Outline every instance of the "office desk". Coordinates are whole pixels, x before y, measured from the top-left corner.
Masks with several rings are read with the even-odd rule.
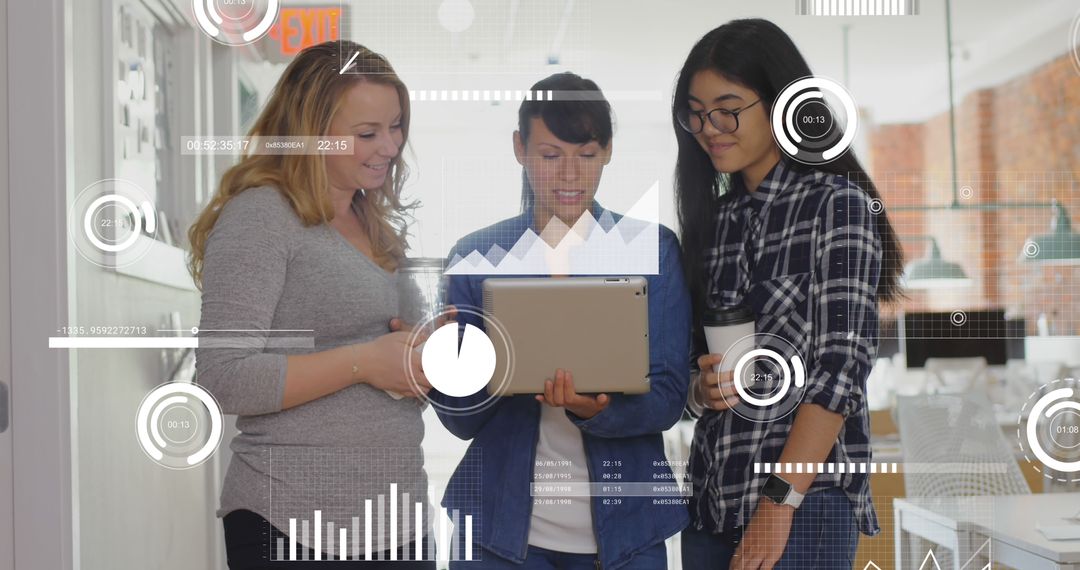
[[[1080,493],[1053,493],[1016,496],[896,499],[894,503],[896,568],[916,568],[925,559],[927,552],[914,552],[909,538],[914,535],[947,548],[954,553],[954,568],[977,570],[984,566],[987,555],[991,555],[994,563],[1024,570],[1048,570],[1055,569],[1080,570],[1080,540],[1049,541],[1035,528],[1037,523],[1062,524],[1061,519],[1075,515],[1080,508]],[[984,562],[967,562],[980,554]]]

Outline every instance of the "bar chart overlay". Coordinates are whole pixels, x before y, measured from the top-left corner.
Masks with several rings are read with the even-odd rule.
[[[467,505],[465,509],[438,506],[447,490],[429,482],[423,470],[423,458],[421,449],[387,448],[341,448],[274,446],[265,452],[269,476],[266,488],[271,514],[270,551],[265,558],[271,561],[413,560],[480,560],[480,454],[467,454],[458,469],[458,477],[453,487],[454,505]]]

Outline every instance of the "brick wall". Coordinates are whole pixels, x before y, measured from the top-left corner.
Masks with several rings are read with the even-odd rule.
[[[962,204],[1060,201],[1067,207],[1075,228],[1080,230],[1080,75],[1067,54],[1007,83],[967,94],[956,108],[958,202]],[[958,212],[952,211],[893,212],[889,215],[901,236],[931,235],[936,238],[946,259],[960,263],[974,282],[972,287],[954,290],[910,291],[904,310],[967,310],[998,307],[1027,318],[1029,333],[1034,331],[1035,317],[1044,312],[1053,317],[1061,334],[1080,334],[1080,266],[1036,266],[1019,260],[1027,236],[1049,232],[1050,208]],[[920,124],[879,125],[869,134],[870,174],[881,191],[887,207],[952,203],[949,119],[947,111]],[[903,242],[908,261],[923,256],[927,243],[913,240]]]

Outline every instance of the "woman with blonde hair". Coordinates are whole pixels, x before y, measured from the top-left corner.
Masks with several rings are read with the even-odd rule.
[[[427,496],[421,444],[424,432],[418,396],[430,389],[407,333],[389,331],[397,306],[396,269],[404,256],[407,206],[400,197],[407,170],[401,156],[409,132],[409,93],[384,57],[354,43],[337,41],[306,48],[289,64],[249,134],[256,145],[280,136],[350,137],[353,151],[350,155],[246,153],[222,178],[220,187],[189,231],[192,273],[203,292],[197,363],[198,382],[214,394],[225,413],[239,415],[220,507],[230,568],[294,567],[305,562],[276,562],[278,538],[298,540],[298,560],[337,559],[339,554],[326,530],[350,528],[351,517],[363,512],[364,499],[388,492],[392,481],[417,500]],[[337,563],[364,567],[435,568],[415,558],[433,558],[402,534],[396,549],[381,525],[374,531],[372,561]],[[314,519],[318,528],[291,538],[290,519]],[[349,559],[356,551],[355,532],[349,540]],[[398,400],[387,392],[407,395]]]

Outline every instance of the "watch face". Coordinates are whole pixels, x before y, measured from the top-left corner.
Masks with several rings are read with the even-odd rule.
[[[772,474],[766,481],[761,490],[763,496],[767,497],[778,504],[782,504],[786,498],[790,490],[790,484]]]

